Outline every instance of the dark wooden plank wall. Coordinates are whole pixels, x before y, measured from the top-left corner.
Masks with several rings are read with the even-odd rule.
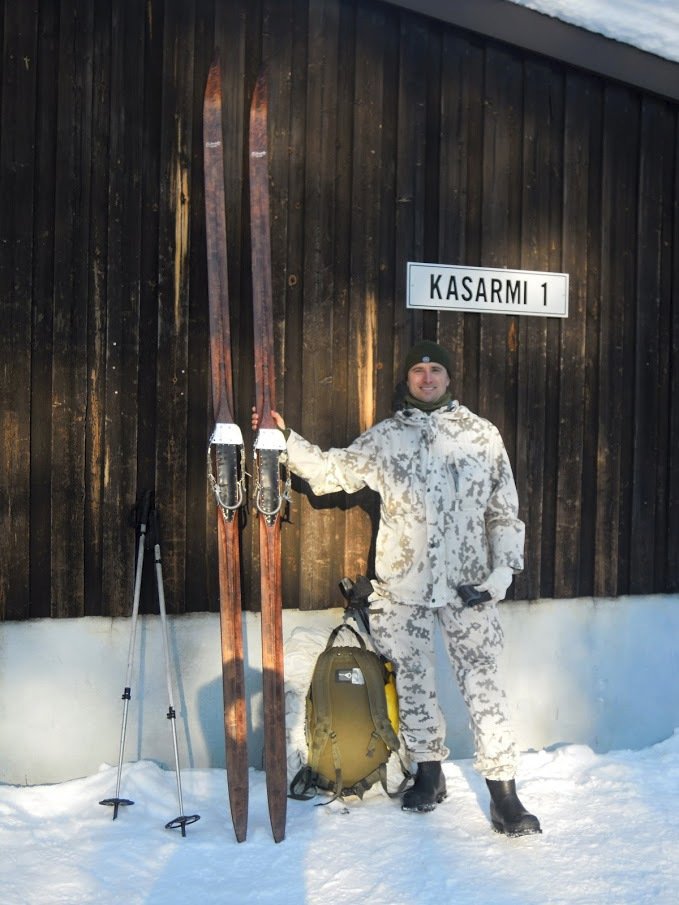
[[[250,94],[261,61],[269,66],[275,336],[279,369],[278,404],[290,423],[322,446],[342,445],[389,411],[404,352],[417,337],[437,338],[453,350],[455,395],[501,427],[515,469],[527,531],[527,568],[515,585],[519,599],[667,592],[679,590],[679,211],[678,107],[665,101],[373,0],[155,0],[134,3],[117,0],[1,0],[2,82],[0,97],[0,369],[0,615],[6,619],[127,613],[130,607],[136,539],[127,519],[140,489],[154,488],[161,518],[167,600],[172,613],[217,609],[214,514],[205,479],[206,442],[210,429],[201,150],[201,97],[214,46],[220,47],[225,105],[225,176],[237,415],[246,429],[253,392],[246,164],[247,114]],[[378,506],[371,492],[316,498],[296,479],[289,523],[283,528],[285,604],[306,609],[338,604],[337,579],[370,568]],[[565,320],[406,311],[405,264],[410,259],[569,272],[570,316]],[[245,605],[258,606],[257,538],[251,513],[243,533]],[[155,610],[151,581],[146,581],[142,609]]]

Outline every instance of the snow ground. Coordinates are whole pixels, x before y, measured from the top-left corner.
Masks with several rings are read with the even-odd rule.
[[[677,901],[679,875],[679,734],[641,752],[621,751],[597,755],[581,744],[524,754],[518,779],[521,798],[542,820],[543,835],[511,839],[495,834],[489,825],[486,787],[467,760],[445,762],[449,798],[431,814],[408,814],[379,790],[372,790],[363,798],[316,807],[314,802],[289,801],[286,840],[276,845],[270,834],[263,773],[252,770],[248,838],[236,843],[228,812],[225,771],[217,769],[181,770],[185,814],[199,813],[201,820],[187,827],[186,837],[163,826],[178,815],[176,777],[149,760],[124,765],[121,795],[136,801],[133,807],[121,808],[117,821],[99,801],[114,794],[117,767],[103,766],[96,775],[59,784],[34,787],[0,786],[0,883],[3,905],[72,905],[76,903],[204,903],[300,905],[347,905],[372,901],[400,905],[425,905],[454,902],[458,905],[668,905]]]

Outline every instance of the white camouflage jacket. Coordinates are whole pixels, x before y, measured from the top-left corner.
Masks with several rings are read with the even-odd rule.
[[[342,490],[351,493],[367,486],[380,494],[381,504],[375,567],[377,578],[373,583],[378,596],[396,603],[423,604],[437,608],[456,599],[455,588],[462,583],[482,583],[495,567],[508,566],[514,572],[522,571],[525,525],[518,517],[518,497],[509,460],[497,427],[454,401],[447,406],[428,415],[416,409],[406,409],[370,428],[345,449],[332,448],[324,452],[291,430],[287,442],[289,468],[308,482],[314,493],[321,494]]]

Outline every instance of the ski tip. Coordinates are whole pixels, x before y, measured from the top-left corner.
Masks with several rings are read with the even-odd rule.
[[[216,47],[212,59],[208,72],[205,93],[205,99],[217,97],[220,93],[221,89],[221,73],[219,52]]]
[[[255,84],[252,101],[252,109],[257,110],[266,106],[267,102],[267,72],[266,65],[262,64],[260,67]]]

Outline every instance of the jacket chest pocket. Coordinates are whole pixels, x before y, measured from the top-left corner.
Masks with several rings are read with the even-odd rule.
[[[447,470],[452,489],[457,500],[459,500],[462,507],[468,506],[472,507],[483,503],[488,497],[488,470],[484,459],[467,455],[449,456],[447,462]]]

